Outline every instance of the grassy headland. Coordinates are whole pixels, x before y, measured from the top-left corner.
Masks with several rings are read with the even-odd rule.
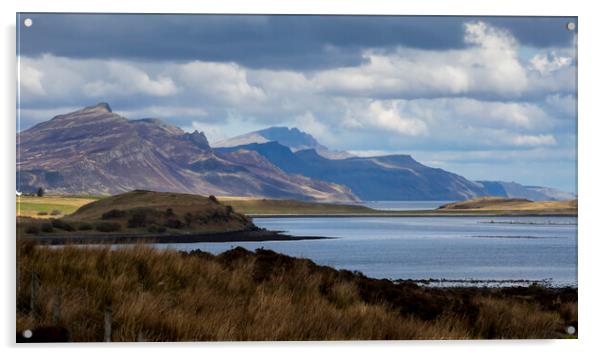
[[[536,202],[524,199],[493,197],[483,197],[474,199],[447,204],[442,206],[437,210],[442,212],[453,211],[473,212],[476,213],[484,211],[502,211],[516,213],[536,213],[576,215],[578,207],[577,200],[553,201],[540,201]]]
[[[359,274],[316,265],[309,260],[293,258],[267,250],[249,251],[239,248],[215,256],[198,250],[188,253],[138,246],[118,249],[65,247],[53,249],[22,242],[18,245],[17,319],[17,336],[25,329],[33,330],[34,340],[102,341],[108,332],[111,341],[305,340],[540,338],[565,338],[567,326],[577,327],[577,289],[548,289],[537,286],[509,288],[424,288],[413,283],[371,279]]]
[[[214,197],[204,197],[195,195],[144,191],[138,190],[94,201],[80,207],[73,213],[60,218],[42,219],[20,216],[17,220],[17,231],[19,236],[35,240],[42,243],[60,244],[65,243],[130,243],[136,241],[175,242],[224,241],[259,241],[269,239],[299,239],[257,228],[247,216],[236,212],[231,206],[222,204]],[[50,201],[57,201],[53,196]]]

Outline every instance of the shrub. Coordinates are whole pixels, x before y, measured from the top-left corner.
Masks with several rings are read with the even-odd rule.
[[[231,205],[227,205],[226,208],[226,213],[229,215],[233,213],[233,207]]]
[[[41,211],[36,214],[40,216],[44,216],[48,215],[48,212],[45,211]]]
[[[215,203],[219,203],[217,199],[214,195],[210,195],[209,198],[209,200]]]
[[[58,219],[53,219],[52,218],[51,223],[54,228],[61,229],[67,231],[75,231],[75,228],[70,224],[62,220]]]
[[[54,229],[51,223],[45,223],[41,225],[41,231],[46,233],[50,233],[54,231]]]
[[[122,228],[120,224],[115,222],[111,223],[107,222],[103,222],[96,225],[96,230],[102,232],[111,232],[118,231]]]
[[[27,227],[26,226],[25,232],[29,234],[38,234],[40,231],[40,229],[38,225],[31,225]]]
[[[169,228],[178,229],[182,228],[185,225],[178,219],[169,219],[165,222],[165,226]]]
[[[167,229],[163,226],[151,225],[153,226],[148,227],[147,231],[150,233],[164,233],[166,230]]]
[[[172,217],[175,215],[172,208],[167,208],[165,212],[165,215],[167,218]]]
[[[188,227],[190,227],[192,223],[194,218],[192,214],[188,212],[184,215],[185,225]]]
[[[43,187],[39,187],[36,193],[37,196],[39,197],[43,197],[45,193],[45,189]]]
[[[101,218],[104,220],[112,219],[117,218],[121,218],[125,216],[126,215],[125,211],[117,209],[113,209],[109,211],[102,214]]]
[[[143,210],[135,210],[132,214],[131,218],[127,221],[129,229],[130,228],[145,227],[147,224],[147,215],[145,211]]]
[[[52,210],[50,213],[50,215],[54,216],[61,215],[62,212],[60,210],[54,209],[56,210]]]
[[[82,223],[78,225],[78,230],[83,231],[92,230],[93,228],[93,226],[89,223]]]

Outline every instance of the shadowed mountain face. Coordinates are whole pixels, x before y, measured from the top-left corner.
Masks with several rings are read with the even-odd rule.
[[[190,193],[208,195],[264,196],[268,197],[307,200],[350,201],[357,199],[347,187],[286,173],[253,151],[224,154],[216,154],[209,145],[203,133],[187,133],[178,128],[154,119],[129,120],[112,112],[108,104],[99,104],[69,114],[57,116],[18,134],[17,145],[17,187],[25,192],[44,187],[50,193],[114,194],[136,189]]]
[[[477,181],[477,183],[483,187],[487,191],[489,196],[498,196],[512,198],[522,198],[536,201],[553,200],[557,201],[574,199],[577,197],[574,194],[562,191],[552,188],[537,186],[526,186],[513,182],[489,181]]]
[[[421,164],[408,155],[396,155],[377,157],[355,157],[343,159],[331,160],[321,156],[313,149],[294,152],[287,147],[275,142],[269,142],[261,144],[252,144],[228,148],[217,148],[218,152],[226,153],[235,152],[239,150],[253,150],[265,157],[268,161],[289,173],[301,174],[308,177],[342,184],[348,187],[362,200],[461,200],[473,197],[487,195],[485,190],[478,184],[455,174],[439,169],[428,167]]]
[[[350,153],[342,151],[333,151],[322,145],[311,135],[296,128],[280,127],[271,127],[263,130],[256,131],[214,143],[213,147],[222,147],[226,148],[252,144],[260,144],[273,141],[289,148],[294,152],[309,149],[315,149],[317,153],[326,158],[333,159],[342,159],[352,157]]]

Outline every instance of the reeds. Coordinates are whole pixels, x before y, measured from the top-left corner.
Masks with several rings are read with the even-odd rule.
[[[527,291],[523,290],[498,292],[478,289],[428,289],[409,283],[396,284],[390,281],[369,279],[360,274],[318,266],[309,260],[293,258],[265,250],[251,252],[238,248],[216,256],[201,252],[182,253],[171,250],[160,250],[141,245],[117,249],[67,246],[57,249],[18,243],[17,332],[51,326],[63,328],[71,341],[104,341],[108,314],[110,325],[110,340],[115,341],[313,340],[424,339],[509,338],[555,338],[565,336],[564,331],[569,322],[576,326],[576,291]],[[543,293],[545,297],[542,303],[536,296]]]

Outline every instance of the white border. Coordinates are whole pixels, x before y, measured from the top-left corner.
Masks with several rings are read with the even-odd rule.
[[[600,209],[600,186],[602,182],[599,157],[601,136],[600,93],[598,86],[602,81],[600,70],[602,59],[600,55],[601,13],[596,9],[594,1],[570,0],[527,1],[523,0],[500,0],[496,1],[450,0],[396,1],[378,0],[315,0],[295,1],[261,0],[251,1],[237,0],[207,1],[195,3],[189,0],[141,1],[111,0],[93,0],[77,2],[65,0],[22,0],[9,2],[5,0],[1,4],[3,50],[1,58],[3,84],[0,88],[3,112],[2,167],[6,173],[2,175],[1,216],[4,233],[0,238],[2,242],[2,274],[4,286],[0,295],[3,316],[0,326],[2,345],[8,353],[38,354],[50,351],[68,355],[79,355],[83,352],[93,355],[104,355],[108,352],[130,352],[140,347],[133,345],[88,345],[52,346],[49,351],[30,347],[14,346],[14,291],[15,137],[15,96],[16,74],[15,43],[15,12],[111,12],[198,13],[381,14],[428,15],[536,15],[579,16],[579,207],[579,340],[551,341],[388,342],[282,343],[226,343],[154,344],[144,349],[145,353],[160,355],[165,353],[167,348],[177,347],[178,351],[193,354],[208,352],[215,353],[234,352],[254,355],[275,354],[339,353],[353,355],[363,354],[374,350],[380,354],[418,353],[454,355],[465,355],[470,351],[505,356],[509,353],[545,353],[549,355],[563,355],[589,353],[594,350],[601,339],[598,335],[601,317],[599,304],[602,295],[597,272],[601,271],[601,239],[597,213]]]

